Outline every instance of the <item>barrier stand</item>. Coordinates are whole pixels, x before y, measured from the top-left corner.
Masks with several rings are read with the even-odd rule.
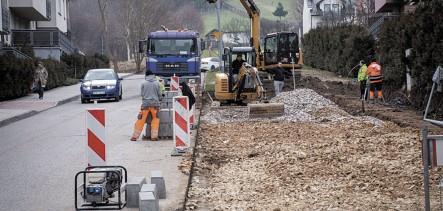
[[[171,154],[171,156],[181,156],[186,152],[190,145],[190,135],[189,112],[189,101],[187,96],[177,96],[173,98],[173,129],[174,149]]]
[[[171,77],[170,90],[171,91],[179,91],[179,77],[174,75],[174,76]]]
[[[195,129],[195,102],[191,109],[189,114],[190,118],[189,117],[190,127],[191,129]],[[195,93],[195,84],[189,84],[189,86],[194,96],[196,96]]]
[[[87,150],[87,166],[105,166],[106,162],[106,144],[105,139],[106,141],[105,112],[105,108],[99,108],[95,109],[86,109],[86,128]]]
[[[424,180],[425,202],[425,210],[430,211],[430,201],[429,178],[429,167],[443,167],[443,135],[427,135],[427,126],[422,126],[423,139],[422,143],[423,149],[422,156],[423,160],[424,170]]]

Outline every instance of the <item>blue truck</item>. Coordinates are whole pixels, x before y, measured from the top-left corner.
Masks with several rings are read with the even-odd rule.
[[[146,68],[152,71],[155,75],[164,79],[165,85],[167,88],[170,83],[170,77],[175,75],[180,77],[180,82],[184,82],[188,83],[190,78],[199,81],[201,72],[200,65],[202,51],[205,46],[197,31],[193,30],[169,30],[165,28],[161,31],[149,32],[146,39],[139,42],[139,52],[146,53]],[[146,50],[143,48],[146,43]]]

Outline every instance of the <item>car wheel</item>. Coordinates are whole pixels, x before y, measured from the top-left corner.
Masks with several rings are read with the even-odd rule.
[[[215,68],[215,66],[213,64],[211,67],[211,70],[214,70]]]
[[[120,100],[122,100],[122,96],[123,90],[121,89],[119,97]]]
[[[82,104],[86,103],[86,101],[82,96],[81,98],[81,102]]]

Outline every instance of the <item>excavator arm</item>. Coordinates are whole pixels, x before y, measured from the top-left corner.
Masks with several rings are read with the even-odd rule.
[[[261,50],[260,47],[260,11],[257,6],[253,0],[239,0],[245,9],[251,20],[251,36],[250,45],[251,47],[255,47],[256,55],[259,55]],[[257,56],[256,61],[256,66],[259,67],[261,66],[261,62],[258,56]],[[210,3],[214,3],[218,0],[206,0]]]
[[[266,97],[264,93],[263,85],[259,77],[257,69],[253,67],[245,62],[244,62],[241,67],[239,71],[238,77],[234,83],[233,91],[236,93],[234,101],[235,100],[239,100],[242,92],[245,87],[246,80],[247,76],[252,81],[256,95],[256,99],[259,100],[263,99],[266,100]]]

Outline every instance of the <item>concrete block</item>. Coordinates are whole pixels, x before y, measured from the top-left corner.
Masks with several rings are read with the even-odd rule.
[[[151,184],[155,184],[157,188],[158,196],[159,199],[166,199],[166,190],[165,181],[163,176],[163,172],[161,171],[151,171]]]
[[[152,192],[139,192],[139,197],[140,211],[158,211],[159,209],[159,203]]]
[[[127,196],[127,206],[130,207],[139,207],[139,193],[143,184],[147,184],[146,182],[146,178],[144,177],[134,177],[130,179],[126,186]]]
[[[140,192],[152,192],[154,195],[156,199],[158,199],[157,186],[154,184],[144,184],[141,189]]]
[[[159,137],[172,137],[173,135],[172,123],[164,123],[160,122],[159,129]],[[149,123],[146,124],[145,133],[145,137],[149,139],[151,138],[151,124]]]

